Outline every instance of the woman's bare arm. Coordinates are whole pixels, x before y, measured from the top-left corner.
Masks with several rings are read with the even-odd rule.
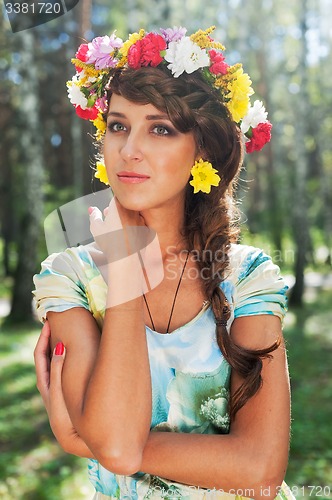
[[[202,487],[229,490],[254,489],[254,498],[269,498],[268,491],[271,499],[275,497],[284,478],[288,459],[290,416],[290,395],[287,363],[284,344],[273,352],[273,359],[263,361],[263,387],[246,404],[237,414],[229,435],[209,435],[151,432],[143,454],[142,471],[161,476],[178,482]],[[245,317],[234,320],[232,331],[233,339],[240,345],[255,349],[270,346],[281,334],[280,320],[276,317],[263,315],[252,317]],[[232,379],[232,393],[241,382],[236,374]]]
[[[144,451],[140,469],[146,472],[170,479],[174,481],[201,487],[237,491],[247,489],[248,495],[257,498],[274,498],[284,477],[288,456],[290,416],[290,403],[288,374],[285,350],[282,344],[273,354],[273,360],[264,360],[262,374],[264,382],[259,392],[239,411],[228,435],[209,435],[150,432]],[[252,348],[261,348],[271,344],[281,334],[280,319],[268,315],[240,318],[233,322],[232,333],[237,343]],[[232,376],[232,392],[241,382],[237,376]]]
[[[148,352],[143,315],[143,304],[142,291],[144,284],[144,278],[142,266],[137,254],[135,238],[129,238],[129,227],[141,226],[143,231],[149,230],[144,225],[144,220],[139,213],[125,209],[113,198],[103,216],[97,208],[89,208],[90,228],[97,244],[103,253],[108,282],[106,309],[101,337],[92,314],[83,308],[74,308],[65,312],[48,314],[54,343],[62,341],[67,349],[66,360],[63,369],[63,389],[64,397],[73,426],[96,458],[108,469],[121,474],[130,474],[136,472],[140,467],[143,450],[149,433],[151,418],[151,382]]]
[[[63,342],[66,347],[66,361],[63,368],[63,393],[70,417],[76,430],[97,459],[110,470],[124,474],[136,472],[140,468],[141,455],[149,431],[151,416],[151,396],[150,375],[145,333],[142,317],[142,308],[137,299],[117,308],[106,310],[102,338],[91,313],[82,308],[74,308],[62,313],[49,313],[48,317],[52,333],[52,343]]]
[[[53,355],[51,356],[50,340],[51,334],[49,323],[47,320],[44,324],[34,351],[35,364],[37,381],[37,387],[42,397],[53,433],[61,447],[68,453],[87,458],[94,458],[91,451],[77,433],[72,423],[64,400],[62,388],[62,372],[65,355],[65,350],[62,355],[55,355],[55,348],[53,351]]]

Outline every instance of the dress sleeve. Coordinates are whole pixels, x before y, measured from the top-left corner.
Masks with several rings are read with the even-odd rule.
[[[234,310],[234,318],[251,315],[271,314],[278,316],[282,322],[287,310],[287,299],[286,292],[288,288],[280,274],[280,270],[278,266],[273,263],[271,258],[261,250],[253,247],[245,247],[245,251],[241,257],[238,269],[238,274],[235,287]]]
[[[38,318],[42,321],[46,321],[46,316],[48,311],[61,312],[76,307],[82,307],[89,309],[88,301],[84,285],[80,277],[80,273],[79,263],[72,253],[65,251],[65,252],[50,255],[41,265],[41,272],[33,277],[35,288],[33,292]]]

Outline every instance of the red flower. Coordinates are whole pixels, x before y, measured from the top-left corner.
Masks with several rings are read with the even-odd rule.
[[[128,66],[134,69],[138,69],[141,65],[140,61],[142,49],[142,40],[139,40],[129,48],[128,55]]]
[[[229,67],[229,65],[228,64],[224,62],[225,57],[219,52],[213,49],[212,48],[209,52],[209,53],[211,64],[210,69],[209,67],[210,72],[216,75],[221,74],[226,74]]]
[[[81,44],[78,49],[75,55],[77,59],[78,59],[83,62],[86,62],[88,58],[87,59],[88,44]],[[77,72],[81,72],[82,70],[82,68],[75,66]]]
[[[128,52],[128,65],[132,68],[137,69],[143,66],[149,66],[156,67],[161,63],[163,59],[160,54],[160,52],[166,49],[166,43],[165,39],[161,36],[153,33],[148,33],[143,39],[139,40],[134,44],[130,48]]]
[[[94,120],[97,118],[98,114],[98,110],[95,106],[90,108],[83,109],[78,105],[79,106],[75,106],[75,108],[77,115],[81,118],[88,120]]]
[[[142,66],[146,66],[150,65],[154,67],[161,63],[163,59],[160,55],[160,51],[166,50],[166,43],[165,39],[161,36],[153,33],[149,33],[142,41],[143,48],[142,61]]]
[[[267,143],[271,140],[271,133],[272,125],[269,121],[262,123],[258,124],[257,128],[252,129],[252,135],[249,142],[245,143],[247,153],[251,153],[254,151],[260,151],[264,146]]]
[[[88,44],[81,44],[78,49],[76,53],[76,58],[82,61],[82,62],[86,62],[88,58],[87,58]]]

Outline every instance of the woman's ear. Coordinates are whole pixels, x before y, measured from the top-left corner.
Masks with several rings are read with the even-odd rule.
[[[197,153],[195,159],[195,161],[200,161],[198,160],[203,159],[205,161],[209,161],[208,157],[204,150],[200,149]]]
[[[201,144],[197,144],[196,152],[195,157],[195,161],[199,161],[199,159],[208,160],[208,156],[206,150],[205,152],[205,148]]]

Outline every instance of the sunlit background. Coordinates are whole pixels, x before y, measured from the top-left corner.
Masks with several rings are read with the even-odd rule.
[[[63,454],[53,438],[35,384],[32,353],[39,329],[31,307],[32,277],[47,254],[42,224],[46,216],[60,205],[103,188],[93,177],[92,128],[77,117],[67,98],[65,82],[72,76],[74,69],[70,62],[79,44],[117,29],[118,36],[126,38],[128,34],[143,27],[150,31],[159,27],[186,26],[190,32],[216,24],[215,38],[225,43],[227,63],[240,62],[251,76],[257,97],[265,102],[273,128],[273,139],[263,152],[246,157],[237,196],[243,213],[242,242],[262,247],[280,267],[290,287],[289,297],[290,309],[285,325],[293,395],[293,422],[289,469],[286,480],[298,498],[329,498],[332,487],[332,434],[331,430],[332,398],[331,358],[332,350],[332,271],[331,267],[332,209],[332,5],[330,0],[148,0],[81,0],[76,7],[63,16],[33,29],[12,33],[4,7],[0,21],[0,70],[1,80],[0,103],[0,453],[0,498],[41,500],[88,499],[93,494],[87,478],[85,460]]]

